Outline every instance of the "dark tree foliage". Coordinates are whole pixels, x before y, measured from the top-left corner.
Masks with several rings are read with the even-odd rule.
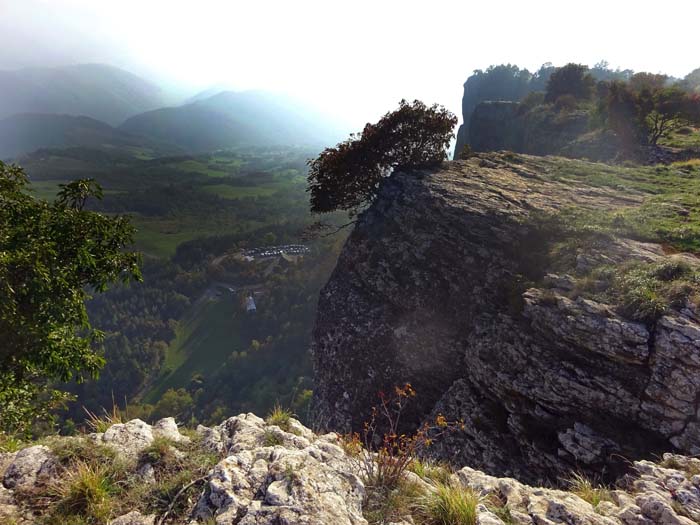
[[[634,74],[630,79],[628,83],[630,89],[638,93],[644,90],[654,91],[659,90],[665,87],[669,79],[667,75],[644,72],[640,72]]]
[[[690,73],[685,77],[681,83],[681,87],[686,90],[695,93],[700,93],[700,68],[697,68]]]
[[[103,334],[90,326],[86,312],[85,303],[91,291],[104,292],[113,281],[140,278],[137,254],[123,249],[132,242],[133,228],[125,217],[109,217],[83,209],[87,199],[101,196],[101,190],[92,180],[84,179],[63,186],[53,204],[37,199],[28,193],[28,181],[21,168],[0,163],[0,431],[26,431],[35,418],[47,418],[50,409],[68,398],[67,394],[50,386],[56,381],[78,380],[96,375],[105,362],[95,349]]]
[[[402,100],[397,110],[387,113],[375,124],[367,124],[359,136],[353,135],[346,141],[325,150],[315,159],[309,162],[308,189],[310,193],[311,210],[316,213],[324,213],[339,210],[355,211],[373,199],[383,178],[389,175],[393,170],[421,168],[437,164],[446,159],[446,152],[457,121],[456,116],[443,107],[436,104],[429,107],[417,100],[412,103]]]
[[[689,93],[678,86],[664,87],[654,86],[641,88],[620,82],[614,82],[607,87],[606,107],[608,124],[626,143],[631,143],[656,145],[661,138],[682,127],[690,125],[700,125],[700,95]]]
[[[547,85],[545,97],[545,102],[554,102],[560,97],[566,95],[571,95],[580,100],[587,100],[591,98],[593,94],[595,85],[595,79],[590,73],[587,66],[573,63],[569,63],[553,72],[549,78]]]
[[[636,94],[628,88],[626,83],[619,81],[608,83],[600,83],[598,89],[601,101],[602,111],[606,115],[607,126],[615,132],[628,150],[645,141],[643,121]]]

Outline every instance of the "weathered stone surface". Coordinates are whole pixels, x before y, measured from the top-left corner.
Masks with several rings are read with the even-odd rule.
[[[178,443],[186,443],[190,442],[189,437],[180,434],[176,421],[173,417],[160,419],[152,428],[152,432],[155,437],[163,438]]]
[[[56,462],[49,449],[44,446],[38,445],[23,449],[16,454],[12,462],[6,470],[4,475],[3,482],[4,487],[11,489],[26,489],[32,487],[39,481],[49,478],[55,472]]]
[[[160,420],[153,426],[149,425],[140,419],[134,419],[127,422],[113,425],[102,434],[93,434],[93,440],[115,449],[129,459],[134,459],[145,449],[151,445],[156,437],[161,437],[175,442],[186,443],[190,441],[188,437],[179,433],[174,418],[165,418]]]
[[[484,497],[495,497],[508,507],[514,523],[523,525],[544,524],[633,525],[670,524],[679,525],[691,525],[697,517],[700,494],[698,489],[688,477],[695,467],[689,461],[698,461],[682,456],[667,455],[663,456],[665,463],[672,462],[678,468],[667,468],[648,461],[635,462],[629,492],[617,490],[610,492],[612,502],[605,499],[594,506],[576,495],[566,491],[527,486],[513,479],[493,477],[469,468],[464,468],[457,472],[456,477],[461,484],[474,490]]]
[[[109,525],[154,525],[155,521],[155,515],[143,515],[137,511],[132,511],[111,521]]]
[[[338,443],[338,438],[333,433],[318,437],[295,421],[291,428],[299,430],[305,437],[282,431],[277,426],[266,425],[263,420],[251,414],[243,414],[228,420],[214,429],[215,443],[224,443],[229,455],[215,466],[208,482],[208,489],[197,504],[194,516],[202,518],[214,516],[218,525],[238,524],[243,525],[285,523],[366,525],[362,513],[362,502],[364,495],[364,486],[352,468],[352,464]]]
[[[134,458],[143,450],[152,444],[154,439],[153,430],[151,426],[139,419],[135,419],[126,423],[113,425],[103,433],[100,439],[104,444],[117,450],[127,457]]]
[[[603,240],[592,246],[571,248],[571,265],[563,271],[551,256],[549,240],[538,231],[541,214],[571,207],[608,210],[639,205],[641,199],[635,193],[544,176],[570,160],[551,161],[504,153],[474,156],[467,161],[448,163],[431,171],[395,175],[385,183],[375,203],[359,217],[327,285],[321,292],[312,348],[315,371],[314,405],[315,427],[345,431],[359,429],[378,400],[377,393],[410,381],[418,394],[404,421],[413,426],[440,413],[451,419],[464,419],[467,428],[438,442],[431,453],[456,465],[468,465],[531,482],[554,482],[579,467],[594,476],[603,471],[611,478],[629,468],[626,458],[639,459],[673,449],[690,454],[700,453],[700,367],[700,320],[692,307],[670,311],[652,327],[624,318],[613,306],[575,295],[575,280],[596,267],[629,261],[658,262],[670,259],[661,246],[622,238]],[[698,259],[678,253],[674,256],[696,266]]]
[[[359,476],[358,460],[347,454],[336,434],[317,435],[296,420],[291,421],[289,427],[294,433],[284,431],[252,414],[240,414],[211,429],[199,428],[201,436],[218,436],[213,443],[226,447],[225,455],[202,479],[194,480],[202,492],[175,518],[171,515],[165,522],[196,524],[204,522],[221,525],[367,525],[361,509],[367,491]],[[481,497],[476,510],[476,523],[482,525],[650,525],[654,524],[691,525],[700,521],[700,459],[666,453],[660,462],[636,461],[629,473],[618,484],[620,488],[608,492],[595,507],[572,492],[528,485],[511,478],[500,478],[466,467],[452,474],[449,481],[453,486],[469,488]],[[0,520],[4,523],[27,525],[46,519],[41,514],[47,507],[31,508],[31,501],[42,501],[42,491],[48,494],[66,471],[47,467],[54,461],[45,447],[31,447],[12,455],[8,472],[23,472],[15,480],[23,480],[11,489],[0,486]],[[394,525],[413,525],[411,511],[425,502],[424,498],[435,490],[435,483],[406,471],[404,480],[418,489],[405,509],[394,509]],[[164,515],[148,515],[134,509],[110,521],[109,525],[155,525]],[[133,446],[126,438],[120,441],[128,450],[137,447],[146,431],[155,432],[155,426],[137,424],[138,432],[131,432]],[[585,450],[594,449],[599,440],[588,428],[578,427],[574,430],[582,443],[588,439]],[[136,501],[132,495],[127,501],[140,509],[149,508],[153,501]],[[37,500],[25,497],[29,492],[41,497]],[[120,505],[118,514],[125,512],[122,501],[114,502]],[[132,466],[137,476],[139,464],[135,462]],[[118,428],[119,435],[126,436],[123,428]],[[509,516],[506,523],[498,516]]]

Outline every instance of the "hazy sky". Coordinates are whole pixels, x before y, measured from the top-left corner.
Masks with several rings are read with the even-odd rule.
[[[700,0],[550,0],[419,1],[367,0],[243,0],[0,0],[0,69],[91,62],[109,63],[161,82],[169,81],[191,91],[222,83],[239,89],[258,88],[285,92],[310,101],[357,127],[394,107],[401,98],[439,102],[459,113],[463,82],[474,69],[508,61],[534,70],[546,61],[559,65],[571,61],[592,65],[605,58],[612,66],[683,76],[700,65],[697,22],[700,18]]]

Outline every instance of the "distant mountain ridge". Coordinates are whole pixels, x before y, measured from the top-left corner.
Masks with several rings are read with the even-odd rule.
[[[214,86],[193,96],[181,105],[158,86],[119,68],[101,64],[82,64],[55,68],[29,68],[11,71],[0,71],[0,158],[11,157],[45,147],[95,147],[124,145],[149,148],[157,145],[171,151],[196,153],[241,146],[326,146],[343,139],[335,123],[322,114],[281,94],[262,91],[232,92]]]
[[[296,102],[277,94],[261,91],[246,91],[240,92],[222,91],[205,98],[196,95],[193,102],[181,106],[162,108],[131,117],[120,126],[120,130],[155,138],[192,151],[207,151],[239,145],[327,145],[341,139],[334,125],[322,115]]]
[[[82,64],[70,66],[47,68],[30,68],[8,71],[0,71],[0,118],[22,113],[39,113],[86,116],[114,125],[120,124],[130,116],[163,106],[172,102],[161,88],[136,75],[115,67],[102,64]]]
[[[136,148],[140,150],[147,149],[162,154],[170,154],[179,152],[178,148],[147,137],[137,136],[118,129],[98,120],[84,116],[26,113],[11,116],[0,120],[0,159],[12,158],[24,153],[34,151],[40,148],[59,148],[80,146],[101,149],[108,148],[113,149]]]

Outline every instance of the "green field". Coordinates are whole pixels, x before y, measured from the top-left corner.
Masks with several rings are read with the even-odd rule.
[[[681,133],[677,132],[673,133],[668,137],[663,138],[659,141],[661,145],[677,148],[687,149],[688,148],[700,150],[700,128],[686,128],[686,131]]]
[[[251,341],[240,341],[241,324],[245,315],[236,297],[231,295],[224,295],[219,298],[206,300],[203,304],[195,305],[179,324],[176,337],[167,351],[163,367],[164,374],[144,397],[144,402],[156,402],[167,389],[185,387],[194,373],[208,375],[216,371],[227,359],[233,351],[244,350]]]
[[[32,181],[31,188],[35,195],[39,198],[47,200],[53,200],[60,189],[59,184],[65,184],[69,181],[59,180],[46,180],[42,181]]]

